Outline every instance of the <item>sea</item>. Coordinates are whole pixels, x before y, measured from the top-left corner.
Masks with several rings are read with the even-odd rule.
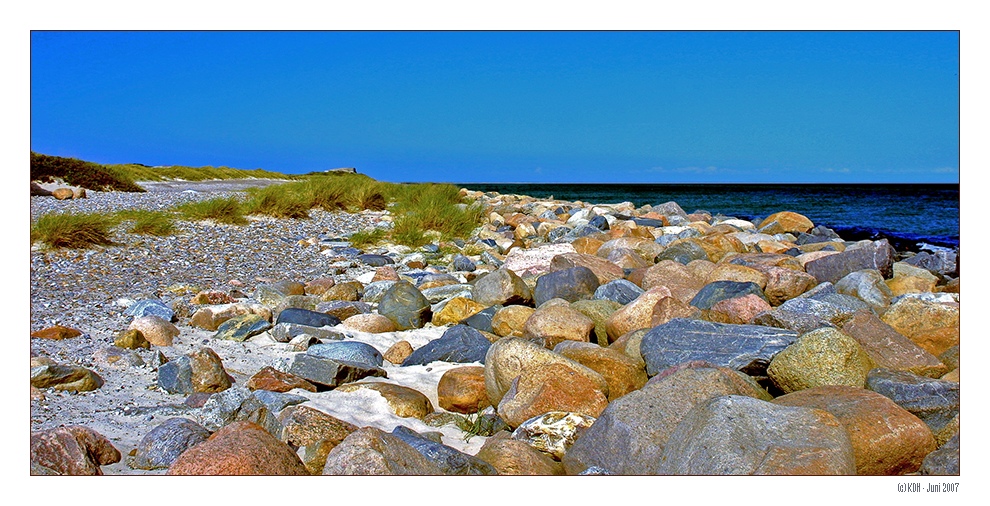
[[[958,250],[960,242],[960,200],[958,184],[647,184],[581,184],[479,183],[459,183],[458,186],[476,191],[523,195],[597,204],[631,202],[637,206],[656,205],[672,201],[689,213],[702,209],[714,215],[730,216],[759,223],[763,218],[780,211],[793,211],[808,217],[813,223],[831,228],[846,240],[887,239],[898,251],[916,251],[941,248]]]

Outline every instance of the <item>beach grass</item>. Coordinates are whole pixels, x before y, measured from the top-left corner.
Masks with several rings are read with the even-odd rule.
[[[175,208],[184,219],[192,221],[207,220],[212,220],[219,223],[240,225],[247,223],[244,206],[240,200],[235,197],[217,198],[179,205]]]
[[[197,181],[224,179],[280,179],[291,180],[299,177],[261,169],[239,169],[222,166],[218,167],[206,166],[200,167],[178,166],[159,166],[153,167],[140,164],[116,164],[105,166],[125,175],[133,181],[163,181],[174,180]]]
[[[305,193],[305,184],[299,183],[287,183],[269,186],[262,188],[252,188],[248,189],[249,198],[245,204],[247,214],[256,214],[265,215],[277,218],[308,218],[312,200]]]
[[[40,241],[51,248],[63,248],[82,249],[97,245],[111,245],[110,230],[120,222],[117,216],[98,213],[48,213],[38,218],[32,225],[30,235],[32,243]]]
[[[31,152],[30,157],[30,176],[32,181],[43,181],[50,182],[60,179],[70,185],[96,190],[107,191],[142,192],[146,191],[138,185],[126,174],[114,168],[73,158],[52,156]]]
[[[177,230],[174,219],[174,213],[163,211],[155,211],[134,209],[134,210],[119,211],[115,213],[121,220],[133,222],[128,230],[131,233],[144,235],[165,236],[174,234]]]
[[[448,184],[427,184],[414,184],[398,193],[397,200],[391,210],[395,218],[395,225],[392,236],[396,241],[414,247],[428,243],[427,231],[437,231],[443,239],[461,238],[469,236],[479,224],[483,211],[480,207],[462,202],[458,187]]]
[[[350,235],[349,240],[354,247],[359,248],[363,248],[367,246],[377,244],[385,240],[387,236],[386,230],[379,228],[375,228],[373,229],[363,230]]]

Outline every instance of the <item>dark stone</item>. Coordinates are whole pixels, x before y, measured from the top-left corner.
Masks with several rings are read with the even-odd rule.
[[[377,367],[371,368],[363,364],[332,360],[318,357],[304,353],[300,353],[295,355],[287,372],[303,378],[317,386],[318,390],[327,390],[332,389],[342,384],[354,381],[366,377],[387,377],[386,371]]]
[[[960,474],[960,435],[958,432],[942,446],[925,457],[920,470],[921,475],[946,475],[951,476]]]
[[[210,435],[210,431],[194,421],[184,418],[171,418],[156,427],[144,436],[138,445],[134,461],[134,468],[150,470],[155,469],[167,468],[188,448],[206,440]]]
[[[841,239],[837,233],[831,229],[822,225],[818,225],[806,233],[802,232],[798,234],[796,244],[801,245],[832,241],[836,239]]]
[[[463,255],[459,254],[454,257],[452,264],[455,271],[472,272],[476,270],[476,264],[470,259]]]
[[[246,314],[244,315],[236,316],[224,322],[218,327],[217,332],[214,336],[215,339],[223,339],[242,342],[271,328],[272,324],[259,315],[255,314]]]
[[[335,316],[325,313],[296,308],[287,308],[280,312],[276,320],[276,324],[287,323],[292,323],[314,327],[335,326],[341,323],[341,320]]]
[[[291,323],[280,323],[275,325],[269,330],[269,334],[277,341],[282,342],[289,342],[294,338],[303,334],[309,335],[319,339],[330,340],[340,340],[347,336],[343,333],[325,328]]]
[[[950,424],[959,413],[960,403],[960,383],[925,377],[905,371],[899,371],[877,367],[869,372],[866,382],[866,388],[886,396],[902,407],[922,420],[937,434]]]
[[[872,311],[867,304],[853,297],[839,294],[831,294],[816,298],[798,297],[787,301],[776,309],[779,313],[791,313],[828,322],[836,326],[840,326],[850,319],[859,311],[864,309]]]
[[[932,253],[923,251],[910,258],[905,260],[906,263],[928,270],[936,274],[947,276],[956,276],[958,273],[958,256],[955,252],[948,250],[940,249]]]
[[[669,367],[688,361],[701,360],[738,370],[754,377],[766,376],[766,369],[773,357],[797,339],[798,333],[790,330],[754,325],[723,324],[691,319],[675,318],[669,322],[653,328],[642,339],[640,349],[647,366],[647,374],[652,376]]]
[[[445,475],[498,475],[497,471],[493,466],[478,458],[459,451],[451,447],[428,439],[408,428],[400,425],[393,430],[392,434],[408,444],[429,460],[438,466]]]
[[[463,320],[460,323],[484,332],[493,333],[492,324],[492,319],[497,311],[504,307],[500,305],[494,305],[496,306],[491,306]]]
[[[252,392],[242,387],[234,387],[215,394],[210,397],[201,409],[200,418],[203,426],[208,430],[215,431],[234,422],[246,421],[257,424],[273,435],[277,437],[281,429],[281,425],[268,406],[255,397]]]
[[[646,291],[626,279],[617,279],[600,286],[594,292],[593,299],[602,300],[610,300],[625,305],[633,301]]]
[[[425,365],[435,361],[441,361],[459,363],[479,362],[484,363],[485,357],[491,342],[477,330],[466,325],[455,325],[447,330],[440,338],[432,341],[416,350],[402,362],[402,366],[419,365]]]
[[[334,316],[342,321],[353,315],[370,313],[372,309],[368,302],[335,300],[333,301],[327,301],[317,304],[315,311]]]
[[[130,306],[125,310],[125,314],[132,316],[136,318],[151,315],[158,316],[166,321],[176,321],[175,312],[168,306],[159,300],[151,299],[146,299],[136,302]]]
[[[548,232],[547,237],[547,241],[552,243],[562,239],[566,237],[570,233],[571,229],[565,226],[561,226],[553,229]]]
[[[385,316],[394,322],[398,330],[405,330],[417,328],[421,328],[431,320],[432,314],[429,300],[415,287],[407,281],[398,281],[387,290],[380,301],[378,308],[379,314]]]
[[[603,216],[598,215],[590,219],[588,225],[592,226],[602,231],[609,230],[610,227],[607,219]]]
[[[359,261],[373,267],[381,267],[386,265],[395,264],[394,260],[389,257],[384,255],[370,254],[362,254],[357,257]]]
[[[311,345],[305,353],[315,356],[340,361],[352,362],[364,364],[368,367],[383,367],[383,356],[377,349],[370,345],[359,341],[341,341],[331,343]]]
[[[704,286],[695,296],[689,304],[703,310],[709,310],[717,303],[721,301],[745,296],[750,294],[754,294],[765,300],[768,300],[757,283],[749,282],[724,281],[715,281]]]
[[[307,397],[293,394],[263,390],[255,390],[252,395],[267,406],[272,413],[277,413],[289,406],[300,404],[307,401]]]
[[[777,308],[768,311],[764,311],[756,315],[751,324],[792,330],[802,334],[824,327],[836,327],[829,321],[821,318],[813,314],[799,313],[785,310]]]
[[[684,241],[671,244],[658,255],[655,259],[655,263],[665,260],[673,260],[685,265],[694,260],[710,260],[706,251],[699,245],[694,242],[688,241]]]
[[[879,270],[884,278],[890,278],[892,274],[892,268],[895,252],[886,239],[874,241],[869,245],[846,250],[836,254],[820,258],[807,263],[805,267],[806,271],[821,282],[829,282],[834,283],[853,272],[868,269]]]
[[[560,298],[572,302],[591,299],[599,285],[598,278],[591,269],[581,266],[552,272],[543,275],[538,278],[533,294],[535,304],[538,306],[553,298]]]
[[[192,381],[192,366],[188,356],[182,356],[169,361],[159,367],[157,381],[159,387],[172,394],[180,393],[185,394],[190,394],[194,393]]]
[[[657,228],[665,226],[664,222],[662,220],[645,218],[632,218],[632,220],[637,226],[642,227],[657,227]]]

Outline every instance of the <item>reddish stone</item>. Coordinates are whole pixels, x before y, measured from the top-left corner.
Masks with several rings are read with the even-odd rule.
[[[408,341],[403,340],[394,344],[383,354],[383,358],[393,364],[400,364],[413,353],[413,349],[411,345]]]
[[[517,427],[530,418],[552,411],[561,411],[576,412],[597,418],[608,404],[605,392],[595,383],[564,363],[553,363],[540,365],[524,369],[521,375],[515,379],[499,403],[497,410],[500,417],[511,427]]]
[[[321,295],[336,284],[335,279],[327,277],[323,277],[312,280],[304,285],[305,293],[312,295]]]
[[[771,309],[770,305],[762,298],[754,294],[750,294],[745,296],[722,300],[715,304],[707,313],[707,318],[709,321],[734,324],[747,324],[760,312],[767,311]]]
[[[277,439],[260,426],[251,422],[239,421],[222,427],[207,440],[190,448],[180,455],[168,470],[168,475],[309,475],[308,470],[293,450],[285,443]]]
[[[624,275],[622,268],[606,259],[591,254],[573,253],[567,253],[558,255],[551,260],[550,267],[551,272],[558,271],[580,266],[586,267],[594,273],[600,284],[604,284],[617,279],[622,279]]]
[[[317,392],[316,386],[302,378],[286,372],[279,371],[270,366],[266,366],[248,380],[246,386],[251,390],[265,390],[277,392],[287,392],[295,388],[298,388],[312,392]]]
[[[85,426],[69,425],[31,433],[30,440],[31,463],[63,475],[103,475],[100,466],[120,462],[121,453],[101,434]]]
[[[671,297],[671,292],[666,286],[657,286],[648,290],[626,305],[612,314],[605,322],[605,328],[609,341],[612,342],[628,332],[642,328],[648,328],[653,326],[653,314],[655,306],[665,297]]]
[[[491,405],[487,395],[484,379],[484,367],[476,366],[465,366],[451,369],[443,374],[437,386],[437,394],[439,405],[444,410],[460,413],[469,414],[475,413]]]
[[[38,331],[36,331],[31,333],[31,337],[38,338],[56,340],[61,340],[80,336],[82,332],[76,329],[59,325],[55,325]]]
[[[202,304],[214,305],[232,303],[236,302],[235,299],[226,293],[221,291],[201,291],[190,300],[191,304],[204,305]]]

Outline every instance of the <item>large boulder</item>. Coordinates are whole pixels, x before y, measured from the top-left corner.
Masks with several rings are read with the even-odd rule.
[[[497,475],[498,471],[490,464],[474,456],[464,453],[446,445],[428,439],[408,428],[400,425],[393,430],[392,434],[411,446],[436,465],[446,475],[468,475],[472,476],[485,475]]]
[[[287,444],[277,439],[260,426],[250,422],[241,421],[232,423],[221,428],[206,441],[191,447],[180,455],[169,468],[168,475],[309,475],[308,471],[300,459]]]
[[[497,405],[511,386],[514,380],[518,377],[527,369],[549,364],[562,364],[575,371],[591,381],[596,387],[607,395],[608,385],[604,378],[597,372],[572,360],[527,340],[519,338],[506,338],[492,343],[485,358],[485,385],[489,400],[493,405]]]
[[[821,282],[828,282],[835,283],[850,273],[866,269],[878,270],[885,279],[892,275],[892,265],[895,252],[886,239],[877,241],[873,241],[856,248],[851,247],[842,252],[822,257],[808,262],[805,266],[806,271]]]
[[[803,335],[773,358],[767,370],[768,375],[781,390],[787,393],[814,387],[828,385],[844,385],[862,388],[865,383],[867,374],[876,366],[856,340],[835,328],[822,328]]]
[[[533,301],[533,295],[531,290],[522,279],[513,271],[504,266],[482,277],[478,278],[474,285],[473,298],[476,302],[486,306],[501,305],[506,306],[515,304],[526,305],[531,305]]]
[[[417,288],[407,281],[399,281],[387,290],[379,303],[378,312],[393,321],[398,330],[404,330],[422,328],[426,323],[431,321],[432,315],[430,302]]]
[[[587,367],[601,374],[608,384],[608,398],[610,402],[642,387],[647,381],[646,371],[643,363],[617,350],[606,348],[596,344],[573,341],[564,341],[555,346],[554,351]]]
[[[549,305],[538,308],[527,320],[524,325],[522,337],[532,340],[545,347],[551,349],[562,341],[576,341],[589,342],[594,332],[595,324],[593,320],[568,305]]]
[[[940,445],[944,443],[958,431],[960,403],[960,384],[956,382],[924,377],[909,372],[878,368],[871,371],[867,377],[866,388],[889,398],[899,405],[919,418],[928,425],[936,439],[936,443]]]
[[[602,389],[600,385],[565,363],[552,363],[524,368],[519,376],[515,378],[498,404],[497,410],[500,417],[511,427],[517,427],[527,420],[551,411],[563,411],[579,413],[596,418],[608,404],[606,393],[608,388]]]
[[[923,376],[937,378],[948,372],[949,368],[935,356],[925,350],[884,322],[871,311],[863,310],[858,312],[842,326],[843,332],[855,339],[878,367],[906,371]]]
[[[895,330],[932,354],[938,356],[951,347],[959,344],[960,338],[960,308],[958,304],[933,302],[913,297],[904,297],[891,305],[881,318]]]
[[[365,427],[354,431],[328,453],[322,474],[327,475],[440,475],[444,474],[440,467],[410,445],[398,437],[373,427]]]
[[[534,303],[538,306],[554,298],[558,298],[573,302],[592,298],[596,289],[600,286],[598,278],[592,270],[583,266],[576,267],[550,272],[539,277],[533,292]]]
[[[90,475],[102,475],[101,466],[120,462],[121,454],[105,436],[88,427],[77,425],[67,425],[30,433],[30,448],[31,474]]]
[[[443,361],[460,363],[483,362],[491,342],[479,331],[466,325],[456,325],[446,330],[440,338],[431,341],[416,350],[402,362],[402,366],[419,365],[425,365],[435,361]]]

